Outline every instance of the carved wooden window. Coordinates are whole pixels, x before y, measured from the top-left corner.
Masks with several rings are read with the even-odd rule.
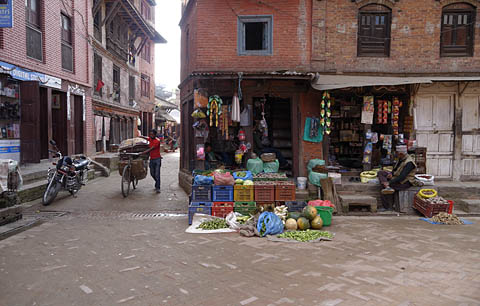
[[[358,41],[357,52],[358,56],[373,57],[389,57],[390,53],[391,27],[391,11],[387,6],[372,4],[361,8],[358,15]]]
[[[72,37],[71,22],[71,18],[61,13],[61,41],[62,68],[73,72],[73,58]]]
[[[450,5],[443,8],[442,12],[441,43],[440,41],[441,57],[458,57],[473,56],[474,35],[475,15],[475,8],[469,4],[459,3]]]

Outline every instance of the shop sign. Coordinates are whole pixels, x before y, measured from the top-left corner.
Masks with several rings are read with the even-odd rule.
[[[40,85],[54,88],[61,89],[61,79],[52,76],[37,72],[31,71],[26,70],[15,66],[15,65],[10,64],[0,61],[0,73],[9,74],[12,78],[23,81],[36,81],[40,82]]]
[[[13,13],[12,4],[13,0],[0,0],[0,28],[12,28],[13,26]]]

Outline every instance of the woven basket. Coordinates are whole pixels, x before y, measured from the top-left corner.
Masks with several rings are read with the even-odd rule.
[[[261,155],[261,160],[266,163],[269,162],[275,162],[277,158],[275,153],[265,153]]]
[[[143,159],[136,159],[132,161],[131,176],[134,177],[139,180],[144,179],[147,175],[147,170],[145,166],[144,161]],[[128,159],[127,161],[121,160],[123,161],[119,161],[118,168],[120,176],[121,175],[123,175],[123,171],[124,167],[128,164]]]

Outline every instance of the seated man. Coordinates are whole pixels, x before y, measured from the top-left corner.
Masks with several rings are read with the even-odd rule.
[[[275,153],[278,160],[280,168],[284,169],[289,167],[289,163],[284,157],[280,150],[277,149],[270,146],[270,141],[264,138],[262,129],[259,123],[256,123],[254,129],[253,135],[255,147],[255,153],[260,157],[264,153]]]
[[[379,211],[388,211],[392,210],[393,202],[393,195],[395,191],[400,191],[405,190],[415,184],[416,165],[413,159],[407,153],[407,146],[396,146],[396,152],[398,160],[393,169],[393,173],[385,171],[378,171],[378,179],[385,189],[382,189],[382,200],[383,208],[380,208]]]
[[[217,159],[216,155],[212,150],[212,146],[211,144],[207,142],[204,146],[205,150],[205,170],[207,170],[216,169],[219,163],[218,159]]]

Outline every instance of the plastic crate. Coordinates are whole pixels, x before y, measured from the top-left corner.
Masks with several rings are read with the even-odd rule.
[[[332,207],[322,206],[315,206],[316,209],[318,214],[322,219],[323,223],[323,226],[330,226],[332,222],[332,215],[334,210]]]
[[[420,213],[422,213],[425,217],[430,218],[437,214],[441,212],[448,212],[450,204],[438,204],[433,204],[428,202],[417,196],[415,196],[414,199],[413,208],[417,209]]]
[[[237,212],[243,215],[249,215],[255,213],[256,209],[256,202],[251,202],[245,201],[247,202],[235,202],[234,205],[234,212]]]
[[[233,212],[234,208],[234,202],[213,202],[212,211],[212,215],[218,217],[224,218],[231,212]]]
[[[213,196],[213,202],[232,202],[234,201],[234,197],[233,186],[213,186],[212,192]]]
[[[234,188],[234,200],[240,202],[253,202],[254,200],[254,186],[252,185],[235,185]]]
[[[194,202],[211,202],[212,200],[212,186],[208,185],[193,185],[192,188],[191,201]]]
[[[254,188],[254,197],[256,202],[270,202],[275,200],[275,186],[273,185],[255,185]]]
[[[296,197],[296,188],[294,184],[290,185],[276,185],[275,188],[275,201],[295,201]]]
[[[276,203],[274,201],[260,202],[256,201],[256,206],[260,211],[268,211],[273,212],[276,206]],[[262,209],[263,206],[263,210]]]
[[[212,213],[212,202],[191,202],[189,207],[188,210],[188,215],[189,225],[193,224],[192,223],[193,216],[195,213],[199,213],[209,215],[213,214]]]
[[[288,201],[284,204],[288,207],[288,211],[291,212],[302,212],[305,206],[306,208],[307,204],[305,201]]]

